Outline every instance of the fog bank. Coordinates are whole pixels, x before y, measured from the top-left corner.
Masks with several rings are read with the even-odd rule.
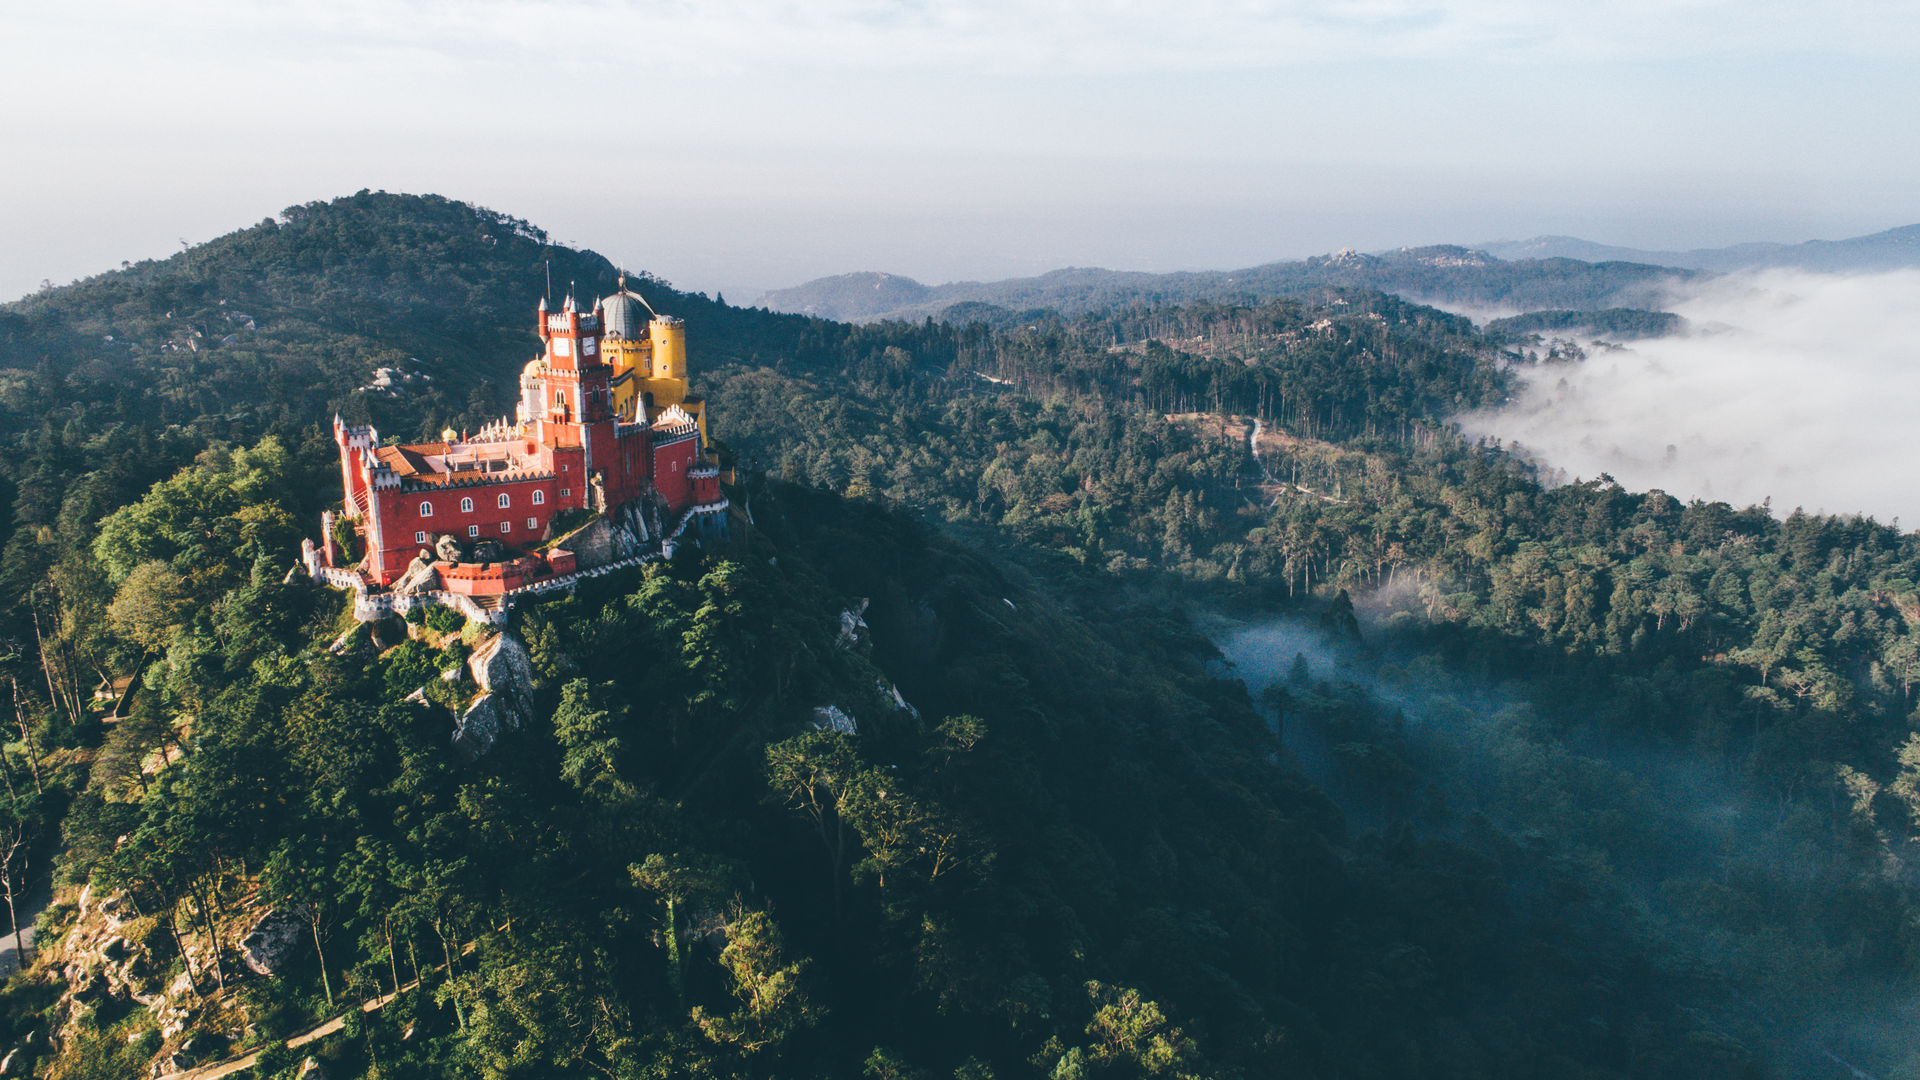
[[[1469,434],[1504,439],[1571,481],[1607,473],[1632,490],[1659,488],[1684,499],[1697,497],[1745,506],[1770,498],[1774,511],[1858,512],[1920,525],[1920,459],[1911,452],[1912,413],[1920,406],[1920,270],[1856,276],[1771,272],[1717,280],[1669,305],[1693,327],[1686,335],[1636,342],[1625,348],[1588,347],[1586,360],[1523,368],[1526,385],[1506,406],[1460,417]]]

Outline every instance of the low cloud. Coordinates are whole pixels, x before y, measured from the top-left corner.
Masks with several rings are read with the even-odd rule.
[[[1768,499],[1776,512],[1804,509],[1920,524],[1920,456],[1914,453],[1914,415],[1920,408],[1920,271],[1848,276],[1774,272],[1718,280],[1669,305],[1692,325],[1686,335],[1636,342],[1624,348],[1589,347],[1586,360],[1522,368],[1526,386],[1504,407],[1460,417],[1469,434],[1501,438],[1568,479],[1589,479],[1606,472],[1631,489],[1660,488],[1678,497],[1722,500],[1742,506]]]

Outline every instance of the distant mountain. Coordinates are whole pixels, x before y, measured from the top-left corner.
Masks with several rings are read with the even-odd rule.
[[[880,272],[857,272],[818,279],[794,288],[771,292],[755,304],[784,312],[855,321],[927,303],[934,299],[936,290],[908,277]]]
[[[1352,251],[1237,270],[1157,274],[1089,268],[1066,268],[1035,277],[986,282],[959,282],[930,286],[894,274],[862,273],[835,276],[768,293],[755,303],[773,310],[850,321],[947,317],[948,309],[961,304],[987,304],[1013,312],[1048,308],[1068,315],[1116,307],[1203,302],[1250,303],[1332,287],[1379,290],[1434,304],[1522,310],[1656,307],[1670,283],[1693,276],[1691,271],[1619,261],[1587,262],[1562,257],[1506,261],[1484,251],[1456,246],[1431,246],[1368,255]]]
[[[1479,249],[1505,260],[1572,259],[1590,262],[1625,261],[1716,272],[1772,268],[1791,268],[1824,271],[1873,271],[1920,267],[1920,223],[1838,241],[1815,240],[1797,244],[1747,243],[1726,247],[1670,251],[1647,250],[1607,245],[1567,236],[1543,236],[1521,241],[1499,241],[1478,245]]]

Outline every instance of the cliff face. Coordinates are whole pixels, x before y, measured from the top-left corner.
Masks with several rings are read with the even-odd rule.
[[[502,730],[517,730],[532,717],[533,668],[525,646],[509,634],[499,632],[477,644],[469,660],[469,669],[482,692],[470,703],[457,722],[452,742],[461,759],[471,762],[486,754]]]

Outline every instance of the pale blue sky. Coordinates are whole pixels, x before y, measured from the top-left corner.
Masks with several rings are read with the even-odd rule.
[[[516,214],[623,263],[738,300],[826,273],[884,268],[932,281],[1029,273],[1071,264],[1143,269],[1224,268],[1332,250],[1563,234],[1651,248],[1845,236],[1920,220],[1920,4],[1603,0],[1588,3],[1200,0],[1178,4],[719,0],[642,4],[564,0],[155,5],[116,0],[61,6],[0,0],[1,297],[178,249],[303,202],[367,188],[438,192]]]

